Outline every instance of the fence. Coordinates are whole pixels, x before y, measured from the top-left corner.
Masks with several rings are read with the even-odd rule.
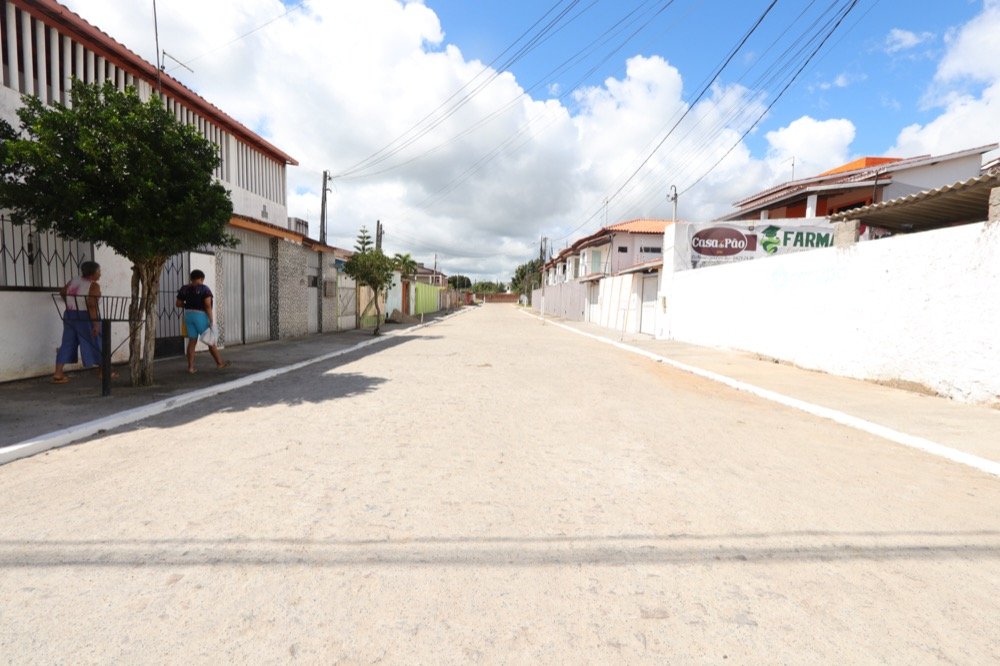
[[[422,314],[428,314],[439,311],[441,307],[440,298],[440,294],[444,290],[440,287],[417,282],[419,283],[414,283],[414,295],[413,314],[418,316]]]

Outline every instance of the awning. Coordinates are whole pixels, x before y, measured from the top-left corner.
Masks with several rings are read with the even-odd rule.
[[[663,265],[663,259],[643,263],[630,267],[619,272],[619,275],[622,275],[650,271],[659,271]]]
[[[830,216],[831,223],[857,219],[865,224],[903,232],[924,230],[963,223],[980,222],[988,219],[990,193],[993,188],[1000,186],[1000,171],[993,171],[981,176],[864,207],[840,212]]]

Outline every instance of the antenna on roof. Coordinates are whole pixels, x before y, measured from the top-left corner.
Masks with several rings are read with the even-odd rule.
[[[163,58],[160,67],[163,68],[164,66],[164,62],[165,58],[169,58],[175,62],[181,67],[188,70],[189,72],[194,73],[194,70],[187,65],[163,50],[162,53]]]
[[[158,93],[162,93],[161,76],[162,67],[161,58],[161,54],[159,45],[158,30],[158,22],[157,15],[156,0],[153,1],[154,34],[155,39],[157,62],[157,89]]]

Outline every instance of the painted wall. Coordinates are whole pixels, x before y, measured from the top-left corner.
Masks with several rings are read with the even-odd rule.
[[[8,314],[3,318],[2,330],[5,350],[0,355],[0,382],[42,375],[52,373],[56,350],[61,342],[62,322],[51,297],[56,291],[35,291],[1,290],[0,295],[0,310]],[[105,247],[97,247],[93,257],[102,267],[101,289],[104,296],[129,296],[131,287],[131,263]],[[128,354],[127,345],[122,344],[127,336],[127,324],[112,324],[112,345],[119,350],[112,356],[115,363],[127,360]],[[67,370],[79,369],[80,365],[67,365]]]
[[[593,322],[603,327],[627,333],[634,333],[638,332],[641,303],[641,297],[639,293],[642,278],[633,274],[628,274],[601,279],[599,287],[598,318]]]
[[[392,280],[392,285],[387,292],[385,305],[387,314],[391,314],[395,310],[402,311],[403,297],[402,289],[403,290],[401,273],[394,270]]]
[[[615,233],[611,250],[611,272],[616,273],[641,263],[661,258],[661,253],[640,253],[640,248],[649,246],[661,248],[662,234],[649,234]],[[627,248],[625,253],[618,251],[622,247]]]
[[[736,264],[673,273],[667,285],[669,337],[695,344],[745,350],[788,361],[800,366],[855,378],[917,382],[951,398],[972,402],[991,402],[1000,399],[1000,300],[994,296],[1000,292],[1000,224],[980,223],[856,244],[846,248],[830,248]]]
[[[413,314],[418,316],[421,314],[427,314],[437,312],[439,308],[439,294],[441,287],[419,283],[414,283]]]
[[[910,169],[901,170],[892,174],[892,183],[883,190],[882,197],[883,201],[894,199],[928,189],[932,189],[978,176],[980,172],[982,161],[982,155],[972,155],[966,157]]]
[[[585,309],[585,296],[588,283],[570,282],[556,285],[546,286],[544,290],[538,288],[532,292],[531,307],[541,313],[544,304],[544,314],[563,318],[574,321],[584,321]]]

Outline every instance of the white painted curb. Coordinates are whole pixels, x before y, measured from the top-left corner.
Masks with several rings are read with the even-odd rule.
[[[271,369],[173,397],[43,435],[0,449],[0,465],[56,448],[64,446],[111,429],[132,423],[176,409],[203,399],[231,391],[365,348],[438,323],[462,313],[463,308],[434,320],[405,329],[394,331],[351,346],[286,366]]]
[[[853,428],[888,440],[909,447],[971,467],[991,475],[1000,476],[1000,463],[955,449],[927,439],[898,431],[831,408],[825,407],[794,398],[717,373],[686,364],[627,344],[589,333],[535,314],[521,311],[526,315],[577,334],[650,359],[703,378],[723,384],[737,390]]]

